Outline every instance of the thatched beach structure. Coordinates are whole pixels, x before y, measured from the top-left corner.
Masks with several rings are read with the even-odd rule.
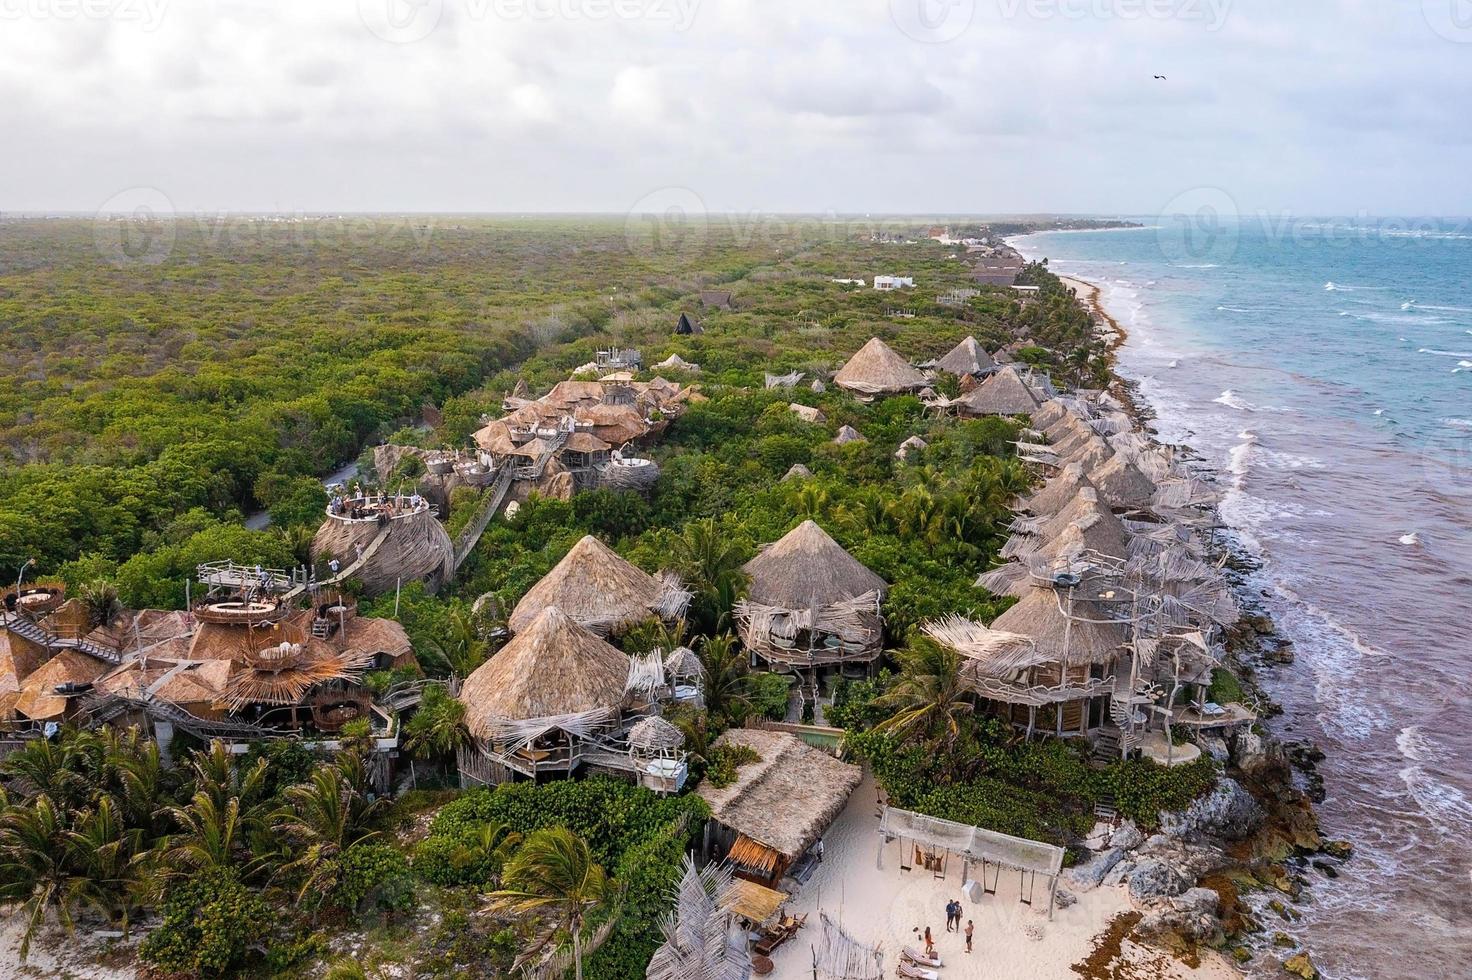
[[[857,561],[815,522],[806,520],[742,567],[749,579],[748,596],[736,605],[735,612],[745,646],[776,668],[809,668],[850,663],[873,664],[882,649],[883,633],[879,605],[888,588],[884,580]]]
[[[996,366],[983,347],[972,336],[968,336],[934,364],[935,369],[960,377],[970,376],[978,377],[990,371]]]
[[[518,775],[534,778],[543,773],[571,774],[583,766],[583,750],[616,727],[626,703],[631,661],[628,657],[555,606],[547,606],[501,650],[466,678],[458,697],[465,706],[465,722],[475,740],[475,747],[460,752],[460,770],[464,780],[485,784],[503,783]]]
[[[1029,416],[1041,407],[1042,401],[1023,378],[1017,368],[1009,365],[999,369],[973,390],[944,404],[962,417],[1007,416],[1021,415]]]
[[[824,833],[843,808],[862,777],[862,770],[812,747],[789,733],[752,729],[731,729],[715,741],[716,746],[745,746],[760,758],[738,768],[734,782],[718,789],[705,780],[696,791],[711,806],[712,818],[707,824],[705,846],[707,857],[729,859],[738,876],[773,888]]]
[[[925,387],[927,383],[925,376],[876,336],[871,339],[841,367],[834,377],[835,385],[860,396],[871,398],[878,395],[889,395],[913,392]]]
[[[671,621],[681,618],[691,597],[673,576],[655,577],[636,567],[594,536],[586,534],[516,605],[507,622],[512,633],[520,633],[534,622],[546,608],[555,606],[576,623],[599,634],[614,632],[655,617]]]
[[[400,584],[422,579],[433,592],[454,574],[454,545],[426,499],[415,497],[363,497],[340,498],[329,505],[325,519],[313,540],[313,552],[321,562],[337,561],[340,571],[352,570],[348,577],[359,579],[368,595],[390,591]]]

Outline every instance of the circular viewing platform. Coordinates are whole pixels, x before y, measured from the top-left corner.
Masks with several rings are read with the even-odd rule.
[[[410,518],[426,513],[434,513],[430,502],[421,495],[406,496],[364,496],[335,499],[326,508],[327,517],[331,520],[346,523],[380,523],[387,520],[400,520]]]
[[[54,611],[64,604],[66,597],[65,588],[60,585],[28,585],[17,590],[13,587],[5,591],[6,598],[14,597],[14,610],[33,617],[47,614]],[[10,607],[10,602],[6,601],[6,606]]]
[[[290,610],[290,606],[270,601],[229,599],[196,604],[193,610],[194,617],[198,622],[231,625],[252,625],[276,622],[285,616]]]
[[[246,651],[242,656],[247,665],[256,670],[271,672],[277,672],[296,668],[303,662],[305,651],[303,645],[284,642],[278,645],[264,647],[259,649]]]

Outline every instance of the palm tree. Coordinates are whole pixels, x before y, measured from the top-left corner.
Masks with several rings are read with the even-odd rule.
[[[65,832],[69,860],[77,874],[69,897],[106,916],[108,921],[120,921],[126,936],[140,878],[140,870],[149,853],[145,848],[142,829],[129,826],[112,797],[100,794],[96,807],[83,811],[78,815],[75,829]]]
[[[949,749],[961,735],[961,720],[973,712],[974,706],[962,681],[960,655],[927,639],[919,639],[898,655],[902,671],[895,685],[876,700],[875,704],[893,712],[890,716],[875,727],[877,731],[894,733],[902,738],[922,737]]]
[[[342,855],[354,845],[370,841],[379,834],[374,825],[388,805],[383,798],[370,800],[367,795],[368,777],[363,761],[355,755],[345,755],[335,763],[319,766],[306,783],[287,788],[284,792],[284,804],[272,816],[274,828],[296,848],[296,857],[282,865],[278,874],[302,876],[296,899],[300,904],[309,893],[327,895],[336,884]]]
[[[751,699],[751,682],[746,654],[737,646],[736,639],[730,632],[705,637],[701,644],[700,653],[705,673],[704,699],[707,711],[712,717],[722,717],[732,723],[739,723],[749,715],[753,707]]]
[[[27,922],[19,948],[20,959],[27,959],[32,940],[44,924],[47,913],[54,909],[62,925],[70,932],[74,925],[73,911],[81,901],[80,886],[85,883],[74,874],[69,861],[68,832],[62,812],[47,794],[40,794],[25,806],[12,807],[0,818],[0,897],[21,903],[18,910]]]
[[[177,827],[177,831],[159,843],[158,852],[161,877],[187,876],[200,870],[216,868],[238,868],[243,879],[259,870],[262,860],[250,858],[251,840],[265,826],[264,801],[268,763],[263,757],[243,770],[222,742],[216,739],[208,751],[195,751],[190,761],[191,795],[188,804],[165,807],[161,812]]]
[[[509,824],[502,822],[487,822],[481,826],[468,842],[457,847],[451,856],[451,863],[458,868],[482,866],[493,879],[498,879],[508,860],[523,839],[522,835],[512,830]]]
[[[295,525],[288,527],[276,527],[272,529],[276,537],[288,547],[296,564],[309,569],[313,567],[313,543],[315,535],[315,528],[305,525]]]
[[[587,842],[566,827],[540,829],[530,835],[507,865],[504,874],[505,887],[490,894],[487,910],[545,917],[547,925],[540,943],[522,955],[523,963],[547,946],[560,930],[571,934],[576,980],[583,980],[581,934],[588,915],[612,896],[612,886],[603,869],[594,859]]]
[[[14,780],[13,786],[23,798],[46,796],[53,801],[59,801],[64,809],[74,809],[82,806],[92,791],[92,786],[76,765],[78,753],[74,738],[64,737],[56,741],[45,739],[32,739],[0,762],[0,772]]]
[[[474,615],[459,609],[451,609],[447,616],[447,635],[443,641],[427,641],[429,645],[448,663],[456,676],[466,677],[484,662],[489,652],[489,646]]]
[[[731,607],[746,585],[746,575],[740,568],[744,562],[744,549],[710,517],[689,522],[671,542],[672,566],[683,578],[693,593],[692,611],[701,628],[708,632],[718,631],[728,624]]]
[[[95,627],[106,626],[111,623],[122,609],[117,586],[107,580],[97,579],[82,585],[79,595],[87,611],[89,623]]]

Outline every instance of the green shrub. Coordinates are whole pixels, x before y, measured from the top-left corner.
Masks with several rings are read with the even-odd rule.
[[[748,745],[721,745],[712,749],[707,755],[708,766],[706,774],[706,778],[713,787],[720,788],[731,785],[736,779],[738,769],[745,764],[762,761],[760,755]]]
[[[750,701],[755,712],[762,717],[779,722],[785,718],[790,692],[790,685],[787,676],[766,672],[750,674],[748,680]]]
[[[203,976],[221,976],[243,965],[248,951],[267,933],[273,920],[271,910],[259,896],[241,884],[233,871],[211,870],[201,873],[172,889],[163,907],[163,923],[145,938],[138,953],[146,961],[169,973],[196,973]]]
[[[408,912],[414,905],[414,884],[407,857],[397,848],[387,844],[360,844],[348,849],[343,856],[341,876],[332,897],[334,904],[347,911],[360,913],[379,912]]]

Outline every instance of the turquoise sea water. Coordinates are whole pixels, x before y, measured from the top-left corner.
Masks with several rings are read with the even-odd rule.
[[[1320,809],[1327,834],[1352,839],[1359,851],[1338,881],[1317,877],[1300,931],[1326,976],[1340,978],[1472,976],[1472,221],[1218,221],[1198,216],[1147,220],[1143,229],[1027,236],[1014,242],[1030,258],[1047,256],[1054,271],[1101,285],[1104,304],[1130,334],[1119,361],[1155,412],[1161,438],[1191,445],[1216,466],[1225,494],[1221,513],[1265,563],[1254,584],[1296,646],[1297,662],[1269,674],[1269,688],[1287,709],[1273,724],[1285,737],[1312,739],[1324,749],[1327,797]]]

